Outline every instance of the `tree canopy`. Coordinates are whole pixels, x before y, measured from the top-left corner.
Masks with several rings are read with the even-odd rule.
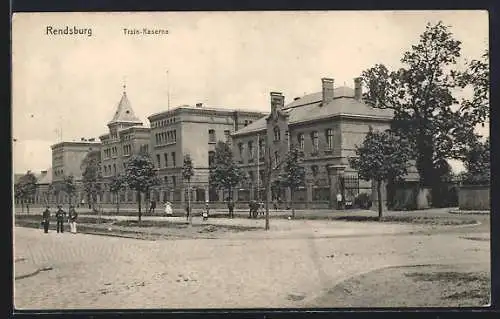
[[[95,204],[97,200],[97,195],[101,193],[102,189],[102,177],[100,165],[100,151],[90,151],[83,160],[81,164],[82,174],[82,179],[83,187],[89,201]]]
[[[411,153],[409,143],[404,139],[390,132],[374,132],[370,130],[363,141],[362,145],[356,146],[355,152],[357,157],[349,158],[349,163],[352,168],[357,170],[360,178],[368,181],[371,180],[376,183],[379,206],[379,217],[382,218],[382,212],[381,185],[383,181],[392,180],[396,180],[407,174],[407,170]]]
[[[282,174],[280,175],[281,183],[284,186],[290,188],[292,200],[291,206],[292,210],[292,217],[295,218],[295,212],[293,202],[294,193],[299,187],[304,185],[305,179],[305,172],[304,168],[301,164],[300,151],[298,148],[292,147],[289,152],[288,152],[284,162]]]
[[[124,175],[123,176],[124,180],[130,189],[135,190],[138,196],[138,218],[141,222],[141,193],[148,193],[151,188],[160,184],[160,180],[157,174],[157,172],[151,159],[148,154],[140,154],[136,155],[132,155],[127,162]]]
[[[243,172],[235,163],[233,158],[233,154],[229,145],[225,142],[219,141],[216,146],[213,165],[210,169],[210,183],[217,188],[227,190],[230,194],[231,199],[232,197],[232,189],[245,179]]]
[[[490,154],[490,142],[489,138],[482,142],[478,141],[475,145],[473,145],[466,155],[465,164],[466,171],[465,176],[465,183],[470,184],[478,184],[489,185],[491,177],[490,167],[491,163]]]
[[[393,109],[394,119],[391,126],[392,130],[408,141],[414,151],[412,155],[415,159],[422,186],[432,186],[436,181],[435,167],[438,162],[445,158],[458,158],[475,135],[474,127],[486,118],[487,92],[485,88],[489,85],[486,56],[481,60],[471,62],[466,72],[457,71],[457,62],[461,55],[461,42],[455,39],[447,26],[440,22],[436,24],[427,24],[426,29],[421,35],[418,43],[412,46],[410,50],[404,53],[401,61],[404,67],[392,72],[384,64],[378,64],[362,73],[363,84],[369,89],[363,95],[364,100],[373,107]],[[471,84],[475,89],[473,98],[468,100],[464,99],[461,103],[454,96],[454,90]]]
[[[188,181],[189,182],[194,175],[194,171],[193,164],[191,157],[188,153],[184,156],[182,170],[183,179]]]
[[[28,204],[33,197],[36,193],[37,187],[37,179],[35,175],[29,170],[27,173],[20,177],[18,181],[14,185],[14,194],[17,199],[21,201],[22,204]]]

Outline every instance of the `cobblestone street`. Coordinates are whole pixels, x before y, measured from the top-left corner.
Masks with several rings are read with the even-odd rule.
[[[17,309],[153,308],[243,308],[266,307],[298,307],[313,306],[316,298],[339,282],[356,275],[391,266],[422,264],[466,264],[472,261],[481,265],[478,270],[489,272],[490,256],[489,234],[484,226],[445,227],[441,233],[413,234],[408,231],[428,229],[432,226],[344,222],[274,220],[271,232],[257,231],[226,234],[219,239],[195,239],[147,241],[123,238],[52,232],[46,235],[40,230],[15,227],[15,259],[44,271],[15,280],[15,305]],[[484,240],[468,240],[473,236]],[[333,303],[331,307],[343,307]]]

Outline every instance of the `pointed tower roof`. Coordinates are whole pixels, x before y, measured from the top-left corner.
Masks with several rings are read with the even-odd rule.
[[[131,123],[142,124],[138,117],[136,117],[126,94],[126,87],[124,84],[123,89],[123,93],[120,101],[118,105],[115,113],[112,119],[108,124],[108,125],[116,123]]]

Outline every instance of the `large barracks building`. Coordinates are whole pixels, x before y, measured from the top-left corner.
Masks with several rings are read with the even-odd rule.
[[[337,193],[341,192],[346,200],[353,200],[360,192],[371,194],[371,183],[359,179],[356,172],[348,166],[348,157],[354,155],[355,145],[360,144],[369,130],[386,130],[393,116],[391,110],[373,108],[362,101],[361,82],[359,78],[354,79],[352,87],[336,86],[333,78],[322,78],[318,83],[319,92],[293,98],[289,102],[280,92],[270,92],[269,110],[267,114],[254,111],[205,106],[199,103],[192,106],[185,105],[148,116],[149,125],[144,125],[135,114],[124,87],[122,95],[113,117],[107,125],[109,131],[99,136],[99,140],[83,138],[79,141],[57,143],[52,146],[52,167],[41,175],[39,191],[35,199],[39,203],[47,199],[51,202],[56,200],[53,195],[47,194],[48,184],[60,181],[67,175],[73,175],[79,185],[75,200],[87,199],[81,184],[81,161],[89,151],[99,149],[104,190],[98,201],[103,204],[114,204],[117,199],[109,190],[109,178],[123,171],[129,157],[140,152],[149,152],[162,183],[151,192],[150,197],[161,202],[168,200],[176,205],[183,204],[187,197],[188,190],[182,177],[183,156],[189,153],[193,161],[195,173],[192,180],[191,197],[195,203],[222,203],[225,199],[225,194],[209,185],[209,170],[217,141],[229,142],[234,152],[234,159],[246,174],[247,179],[234,190],[234,198],[240,205],[254,199],[264,198],[262,179],[265,152],[270,152],[272,160],[279,164],[292,146],[299,147],[306,172],[306,184],[296,192],[294,200],[300,207],[332,207]],[[125,189],[120,195],[120,203],[137,203],[136,193]],[[273,198],[285,203],[291,199],[288,189],[273,191]],[[59,194],[58,202],[63,203],[68,201],[67,195]]]

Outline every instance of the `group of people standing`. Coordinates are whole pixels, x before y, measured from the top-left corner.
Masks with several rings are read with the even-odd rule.
[[[72,204],[69,209],[69,215],[63,210],[61,205],[57,205],[57,210],[55,214],[56,222],[56,227],[57,233],[64,233],[64,222],[67,220],[70,226],[70,232],[76,235],[77,229],[77,223],[78,214]],[[49,228],[50,224],[50,216],[51,218],[50,206],[46,206],[46,208],[42,214],[42,224],[44,228],[44,233],[48,233]],[[66,220],[67,214],[68,216]]]

